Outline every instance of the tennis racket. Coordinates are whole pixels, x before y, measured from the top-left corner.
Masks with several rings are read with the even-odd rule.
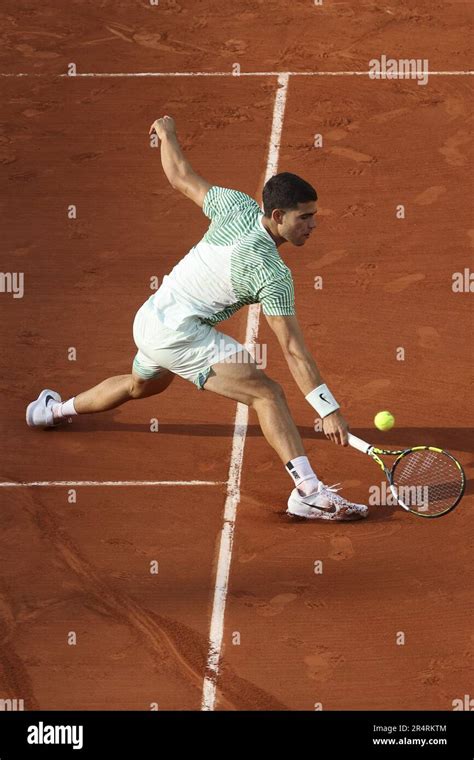
[[[418,446],[401,450],[393,450],[379,449],[349,433],[348,441],[351,446],[370,457],[381,467],[387,478],[391,492],[399,505],[405,510],[420,517],[435,518],[446,514],[455,508],[462,499],[465,489],[466,479],[462,466],[454,456],[442,449],[429,446]],[[393,456],[397,458],[389,469],[382,461],[381,456]]]

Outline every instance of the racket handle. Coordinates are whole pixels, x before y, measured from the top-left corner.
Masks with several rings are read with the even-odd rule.
[[[366,455],[372,447],[371,445],[359,438],[350,433],[348,435],[348,443],[353,447]]]

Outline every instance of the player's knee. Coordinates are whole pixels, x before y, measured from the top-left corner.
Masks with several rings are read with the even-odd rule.
[[[262,374],[257,394],[257,401],[260,400],[269,401],[274,403],[278,403],[285,399],[285,395],[282,386],[277,382],[262,373]]]
[[[140,382],[132,378],[129,389],[129,393],[130,399],[139,399],[145,396],[146,391],[147,381]]]

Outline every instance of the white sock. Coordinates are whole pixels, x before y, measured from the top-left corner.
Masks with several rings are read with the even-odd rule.
[[[289,461],[285,466],[294,481],[296,487],[300,494],[304,496],[308,496],[317,490],[319,481],[311,466],[307,457],[305,456],[301,456]]]
[[[74,406],[74,401],[75,397],[74,397],[65,402],[59,403],[53,406],[53,416],[55,420],[58,420],[74,416],[78,414]]]

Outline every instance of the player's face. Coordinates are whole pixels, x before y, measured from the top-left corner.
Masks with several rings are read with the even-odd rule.
[[[297,247],[305,244],[311,235],[316,226],[315,216],[316,214],[316,201],[310,201],[310,202],[298,204],[298,208],[285,212],[279,231],[282,237]]]

